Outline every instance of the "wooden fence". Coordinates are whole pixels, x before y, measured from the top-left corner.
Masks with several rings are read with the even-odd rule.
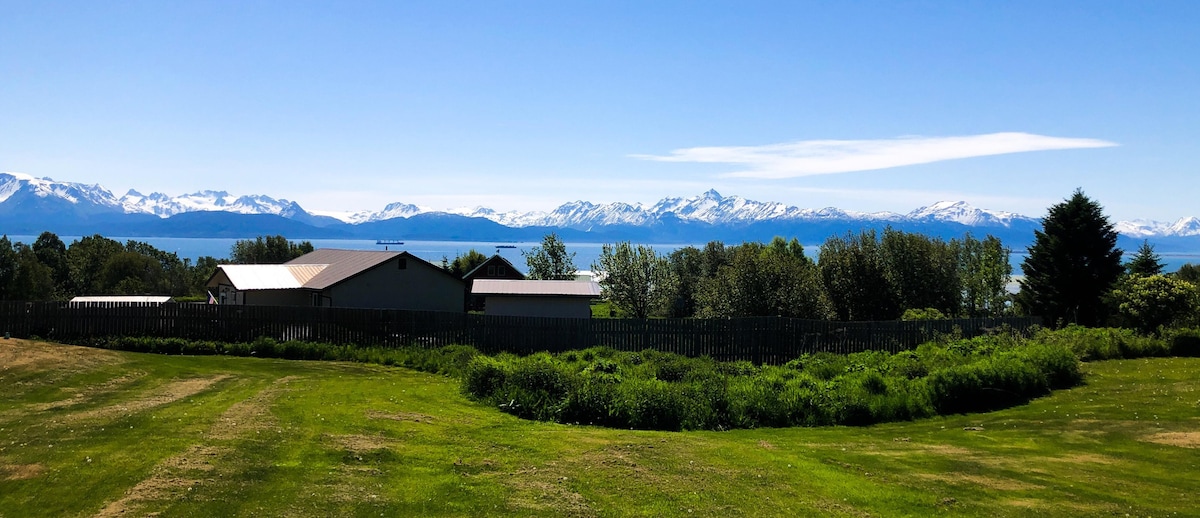
[[[431,347],[455,344],[471,345],[486,353],[505,351],[521,354],[543,351],[555,352],[601,345],[627,351],[652,349],[690,356],[707,355],[719,360],[748,360],[756,363],[781,364],[803,353],[824,352],[849,353],[867,350],[899,351],[909,349],[940,334],[958,332],[968,338],[1006,327],[1021,332],[1040,322],[1036,318],[964,319],[933,321],[838,322],[771,317],[720,319],[576,319],[492,316],[458,313],[316,307],[281,307],[190,304],[39,303],[0,301],[0,331],[15,337],[69,341],[88,337],[119,336],[169,337],[242,343],[259,338],[386,346],[417,345]]]

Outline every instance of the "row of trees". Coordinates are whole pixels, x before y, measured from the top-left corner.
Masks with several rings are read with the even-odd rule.
[[[10,241],[7,236],[0,237],[0,300],[66,300],[79,295],[135,295],[148,294],[199,298],[205,295],[205,283],[220,264],[282,263],[311,251],[313,247],[310,242],[293,243],[280,236],[260,237],[256,239],[238,241],[232,246],[229,260],[204,256],[194,262],[189,258],[180,258],[176,253],[163,251],[143,242],[130,240],[123,243],[97,235],[83,237],[67,245],[55,233],[43,232],[31,245]]]
[[[626,316],[719,317],[774,315],[837,320],[887,320],[905,317],[976,317],[1015,314],[1042,316],[1049,325],[1124,326],[1151,332],[1163,326],[1200,324],[1200,267],[1186,265],[1173,275],[1163,273],[1163,262],[1146,242],[1128,263],[1122,264],[1122,251],[1116,247],[1117,234],[1099,204],[1077,190],[1069,199],[1050,208],[1022,266],[1025,274],[1015,297],[1008,290],[1012,272],[1008,250],[993,236],[980,240],[969,236],[948,241],[890,229],[831,237],[822,246],[815,262],[808,258],[799,242],[776,237],[770,244],[748,243],[732,247],[715,241],[700,249],[690,246],[660,257],[652,248],[624,243],[604,246],[594,269],[607,275],[601,282],[609,301]]]
[[[887,228],[881,233],[866,231],[831,237],[821,247],[817,261],[810,260],[799,241],[777,237],[768,244],[752,243],[730,246],[714,241],[702,248],[686,247],[660,257],[653,249],[624,242],[605,246],[593,269],[605,274],[600,283],[615,307],[628,316],[721,317],[777,315],[804,318],[851,320],[886,320],[900,318],[906,310],[930,310],[949,316],[999,316],[1008,310],[1006,287],[1011,277],[1008,252],[994,236],[979,240],[969,235],[949,241]]]

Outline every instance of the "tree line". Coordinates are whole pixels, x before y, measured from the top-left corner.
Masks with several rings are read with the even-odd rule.
[[[1068,325],[1128,327],[1151,333],[1166,326],[1200,324],[1200,267],[1189,264],[1169,275],[1152,246],[1145,242],[1128,263],[1122,263],[1123,252],[1116,247],[1117,234],[1099,204],[1080,191],[1050,208],[1022,266],[1024,275],[1015,294],[1008,290],[1013,276],[1009,249],[991,235],[979,240],[969,234],[949,241],[893,229],[861,231],[828,238],[813,261],[797,240],[777,237],[768,244],[748,242],[731,247],[715,240],[702,248],[684,247],[662,257],[649,247],[623,242],[605,246],[593,269],[601,273],[605,296],[621,315],[632,317],[714,317],[777,316],[848,321],[967,317],[1041,316],[1050,327]]]
[[[13,242],[5,235],[0,238],[0,300],[65,300],[82,295],[167,295],[186,300],[206,298],[205,284],[220,264],[263,264],[282,263],[314,250],[310,242],[293,243],[282,236],[270,236],[238,241],[231,247],[230,256],[222,259],[206,256],[197,259],[181,258],[175,253],[160,250],[145,242],[129,240],[124,243],[98,235],[86,236],[67,244],[52,232],[44,232],[31,244]]]
[[[714,240],[702,248],[685,247],[659,257],[652,248],[624,242],[605,246],[593,269],[603,273],[600,282],[608,299],[620,313],[633,317],[716,317],[779,316],[850,321],[899,319],[915,309],[919,314],[964,317],[1001,316],[1011,311],[1006,287],[1012,278],[1008,251],[994,236],[978,239],[970,235],[949,241],[887,228],[881,232],[870,230],[830,237],[821,246],[816,260],[809,258],[799,240],[777,237],[767,244],[750,242],[730,246]]]

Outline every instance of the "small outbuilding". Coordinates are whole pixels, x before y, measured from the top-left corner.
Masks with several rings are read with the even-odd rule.
[[[72,298],[69,302],[69,306],[142,306],[161,305],[175,301],[171,296],[123,295],[125,296],[79,296]]]
[[[481,279],[500,280],[524,280],[525,276],[506,259],[497,253],[464,275],[463,279],[466,284],[467,294],[467,309],[471,311],[482,311],[484,307],[484,297],[480,295],[475,295],[471,293],[475,280]]]
[[[591,318],[590,304],[592,300],[600,297],[600,286],[594,281],[520,280],[475,279],[471,293],[484,298],[485,315],[524,316],[565,318]]]

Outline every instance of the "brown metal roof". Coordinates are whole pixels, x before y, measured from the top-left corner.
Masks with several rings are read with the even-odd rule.
[[[318,273],[303,283],[303,287],[321,290],[332,286],[401,255],[406,255],[411,258],[419,260],[410,254],[397,251],[372,251],[329,249],[319,249],[284,264],[289,265],[327,265]]]
[[[475,279],[472,286],[472,294],[479,295],[545,296],[563,296],[600,297],[600,287],[596,282],[588,281],[532,280],[517,280]]]
[[[294,289],[304,287],[306,283],[317,275],[329,265],[315,264],[283,265],[273,264],[271,265],[222,265],[218,267],[238,290],[255,290]]]

